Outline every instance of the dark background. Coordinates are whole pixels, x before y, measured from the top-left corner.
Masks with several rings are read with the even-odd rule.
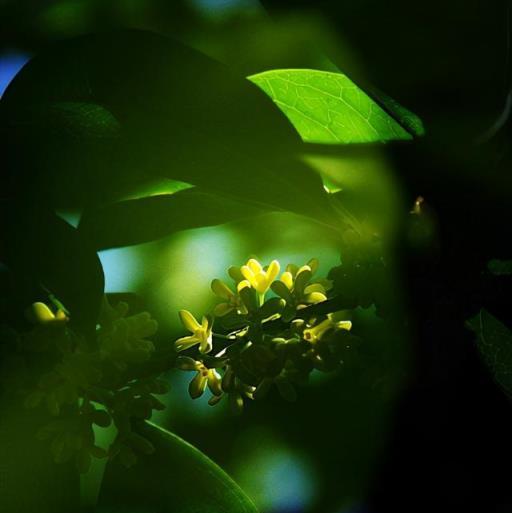
[[[414,367],[404,391],[393,412],[391,432],[365,491],[364,511],[479,511],[486,513],[512,511],[512,487],[507,466],[512,459],[512,404],[493,381],[479,356],[471,334],[463,324],[483,306],[512,327],[509,303],[510,279],[492,277],[485,268],[491,258],[511,258],[509,216],[511,187],[510,119],[499,124],[512,83],[511,7],[508,1],[463,0],[418,2],[387,0],[284,2],[266,0],[262,3],[277,24],[290,15],[328,21],[330,36],[312,41],[315,31],[297,36],[298,45],[320,47],[343,71],[362,77],[421,116],[427,128],[427,136],[415,144],[386,147],[407,201],[411,204],[420,194],[438,228],[436,242],[426,250],[413,249],[404,235],[397,248],[404,279],[413,335]],[[51,1],[0,1],[0,53],[14,50],[34,55],[54,40],[76,34],[122,26],[144,26],[198,42],[202,33],[216,53],[226,54],[234,65],[249,72],[289,61],[277,50],[244,61],[243,49],[229,53],[228,35],[252,29],[242,13],[235,10],[223,20],[207,16],[186,2],[130,2],[134,9],[123,10],[116,2],[83,2],[82,17],[75,13],[59,24],[47,14]],[[327,511],[336,493],[337,480],[350,479],[337,470],[335,459],[326,466],[323,493],[315,511]],[[293,413],[276,400],[267,406],[264,415],[279,417],[283,426]],[[284,431],[307,445],[300,425]],[[346,43],[351,52],[330,52],[338,37]],[[231,427],[234,431],[245,426],[262,411]],[[305,65],[315,60],[302,53]],[[315,401],[313,397],[304,399],[308,405]],[[308,25],[297,24],[299,33]]]

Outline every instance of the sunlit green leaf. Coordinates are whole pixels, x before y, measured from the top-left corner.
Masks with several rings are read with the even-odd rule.
[[[97,250],[143,243],[161,238],[181,230],[199,227],[216,225],[242,218],[260,214],[261,210],[237,201],[193,189],[181,190],[174,194],[160,195],[114,203],[85,213],[80,222],[79,231]]]
[[[107,465],[97,508],[97,513],[110,513],[117,511],[144,513],[190,513],[194,512],[209,513],[257,513],[256,507],[235,482],[218,466],[200,451],[179,437],[151,423],[147,423],[140,428],[140,433],[154,445],[156,450],[151,456],[138,455],[138,462],[128,469],[113,461]]]
[[[512,394],[512,331],[486,310],[482,309],[478,314],[466,323],[477,335],[477,345],[486,363],[492,372],[495,379],[503,388],[508,394]]]
[[[418,118],[392,100],[388,99],[388,104],[396,115],[396,119],[358,87],[345,74],[315,70],[297,69],[273,70],[250,76],[249,79],[264,90],[288,118],[305,142],[338,144],[382,142],[394,140],[411,140],[414,134],[421,134],[423,129]]]

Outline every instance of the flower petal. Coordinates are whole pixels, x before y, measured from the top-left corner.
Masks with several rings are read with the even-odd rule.
[[[213,395],[218,396],[222,395],[221,376],[214,368],[208,370],[208,387]]]
[[[348,321],[340,321],[335,324],[336,329],[340,329],[350,331],[352,326],[352,322],[347,320]]]
[[[55,320],[60,321],[67,321],[68,319],[68,318],[63,310],[59,309],[56,314],[55,316]]]
[[[283,281],[276,281],[272,283],[271,288],[276,294],[287,301],[287,303],[291,303],[293,298],[289,288]]]
[[[293,287],[293,276],[290,271],[285,271],[281,276],[280,281],[285,284],[290,291]]]
[[[204,354],[205,353],[209,353],[212,349],[213,344],[211,331],[210,331],[207,336],[203,337],[203,338],[200,342],[199,351]]]
[[[245,279],[246,279],[253,287],[255,282],[254,281],[255,275],[253,271],[247,266],[242,266],[240,270]]]
[[[249,259],[246,265],[247,265],[255,274],[261,272],[263,269],[260,263],[255,259]]]
[[[192,399],[197,399],[203,394],[207,384],[207,376],[202,375],[202,372],[198,372],[192,380],[189,385],[189,393]]]
[[[239,267],[234,266],[230,266],[232,267],[229,267],[228,272],[229,276],[238,284],[239,282],[243,280],[243,276],[241,272]]]
[[[295,293],[300,296],[304,293],[305,288],[312,276],[311,269],[307,266],[303,266],[298,272],[295,278]]]
[[[269,284],[274,281],[278,274],[280,270],[280,265],[278,261],[277,260],[273,260],[269,265],[267,270],[266,273],[267,279]]]
[[[305,301],[310,304],[314,304],[328,300],[327,299],[327,297],[321,292],[313,292],[305,295]]]
[[[237,290],[239,293],[242,289],[246,288],[250,288],[251,286],[250,282],[247,280],[243,280],[237,284]]]
[[[311,258],[307,263],[308,266],[310,267],[312,274],[315,274],[318,269],[319,265],[319,260],[316,258]]]
[[[254,279],[252,285],[261,294],[265,293],[268,289],[270,283],[267,279],[266,275],[262,273],[259,273],[254,276]]]
[[[187,329],[193,333],[199,328],[200,328],[200,325],[193,315],[188,311],[186,310],[181,310],[180,309],[179,314],[181,321],[185,327]]]
[[[41,302],[34,302],[31,307],[31,317],[37,322],[42,324],[54,321],[56,317],[46,304]]]
[[[294,264],[288,264],[286,267],[286,271],[289,272],[294,276],[296,275],[298,270],[298,266]]]
[[[304,290],[304,294],[310,294],[315,292],[319,292],[325,295],[326,290],[325,289],[323,285],[319,283],[314,283],[307,285]]]
[[[178,351],[182,351],[187,349],[199,343],[200,343],[200,339],[196,336],[194,335],[190,335],[192,336],[188,336],[180,338],[175,341],[175,349]]]
[[[234,310],[234,306],[231,305],[227,303],[221,303],[217,305],[216,305],[213,311],[213,314],[217,317],[221,317],[225,315]]]
[[[218,279],[214,279],[211,284],[211,288],[214,293],[218,296],[224,299],[229,300],[234,294],[230,289],[222,280]]]

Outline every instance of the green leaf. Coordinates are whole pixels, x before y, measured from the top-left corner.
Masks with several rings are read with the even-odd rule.
[[[118,511],[145,513],[190,513],[194,512],[209,513],[257,513],[257,509],[252,502],[239,487],[223,470],[197,449],[184,440],[148,421],[137,431],[154,445],[156,450],[152,455],[137,455],[137,463],[128,469],[113,461],[108,463],[98,502],[97,513],[107,513]]]
[[[47,128],[55,127],[68,132],[69,136],[77,139],[85,137],[90,138],[98,138],[111,139],[119,137],[120,125],[117,119],[106,109],[102,106],[93,103],[85,102],[57,102],[46,106],[42,104],[40,114],[40,122],[45,124]],[[34,118],[31,122],[35,122]]]
[[[414,136],[421,136],[425,135],[425,130],[421,119],[416,115],[401,105],[395,100],[376,88],[372,88],[369,93],[381,106],[385,110],[403,126],[407,130]]]
[[[111,33],[81,37],[59,43],[27,64],[10,85],[0,101],[1,113],[9,139],[7,160],[15,182],[24,195],[49,196],[53,206],[86,206],[104,203],[134,184],[148,178],[163,177],[186,182],[208,190],[269,207],[292,211],[336,225],[336,216],[330,208],[320,177],[298,158],[302,143],[286,119],[256,86],[243,77],[235,76],[223,65],[166,37],[143,31],[125,30]],[[94,122],[102,126],[107,118],[120,129],[106,132],[91,129],[91,112],[75,108],[72,115],[62,116],[62,105],[87,105],[95,113]],[[88,126],[87,136],[75,137],[84,129],[70,130],[70,122]]]
[[[0,102],[9,120],[5,121],[5,136],[9,143],[5,154],[7,159],[6,171],[12,170],[12,184],[20,190],[13,190],[13,195],[33,196],[38,199],[44,197],[47,204],[62,208],[76,208],[86,204],[101,202],[128,194],[141,183],[149,179],[140,171],[127,175],[113,165],[108,172],[108,163],[112,162],[116,155],[122,154],[121,125],[109,109],[90,100],[84,101],[66,100],[53,102],[42,100],[34,101],[28,98],[13,107],[7,102]]]
[[[488,262],[487,269],[493,274],[497,276],[508,276],[512,274],[512,260],[503,260],[493,259]]]
[[[287,117],[305,142],[314,143],[341,144],[383,142],[394,140],[410,140],[413,136],[423,133],[421,122],[417,117],[387,97],[383,103],[387,105],[389,112],[359,88],[344,74],[316,70],[298,69],[268,71],[247,77],[261,88],[271,98]]]
[[[496,381],[508,394],[512,394],[512,332],[501,322],[486,310],[482,309],[478,314],[467,322],[467,326],[476,333],[478,348],[485,362],[490,369]]]
[[[109,205],[85,212],[80,222],[79,232],[98,250],[143,243],[161,238],[180,230],[220,224],[242,218],[260,214],[262,210],[245,205],[238,201],[210,194],[193,188],[168,195],[160,195],[114,203]]]

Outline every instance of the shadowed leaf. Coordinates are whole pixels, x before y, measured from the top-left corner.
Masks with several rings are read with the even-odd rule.
[[[147,423],[139,428],[139,432],[153,444],[156,450],[152,455],[138,455],[138,462],[128,469],[113,461],[108,463],[96,511],[100,513],[110,513],[114,511],[122,511],[128,513],[249,513],[257,513],[256,507],[240,488],[223,470],[197,449],[177,436],[151,423]]]
[[[476,333],[477,337],[477,344],[485,362],[491,371],[498,384],[510,395],[512,395],[512,332],[501,322],[486,310],[482,309],[478,314],[467,322],[468,327]]]
[[[512,260],[503,260],[493,259],[488,262],[487,269],[493,274],[497,276],[508,276],[512,275]]]
[[[82,218],[79,227],[79,232],[98,250],[143,243],[161,238],[181,230],[205,226],[211,226],[258,214],[263,211],[236,201],[199,191],[194,188],[167,195],[160,195],[114,203],[85,213]]]
[[[100,204],[115,199],[150,179],[164,177],[183,181],[209,190],[274,208],[289,210],[336,224],[318,175],[296,157],[301,149],[301,141],[287,120],[254,84],[242,77],[234,75],[223,65],[166,37],[143,31],[125,30],[106,34],[81,37],[63,42],[29,62],[8,87],[0,103],[4,122],[9,128],[10,170],[19,186],[36,197],[49,195],[53,206],[66,207]],[[104,127],[107,119],[111,122],[108,131]]]

